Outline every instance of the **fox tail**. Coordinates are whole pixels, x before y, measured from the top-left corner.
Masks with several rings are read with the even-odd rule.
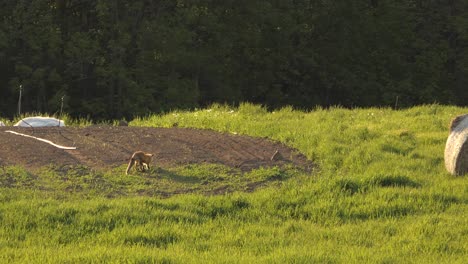
[[[128,173],[134,164],[135,163],[133,158],[131,158],[128,164],[126,171],[126,175],[128,175]]]

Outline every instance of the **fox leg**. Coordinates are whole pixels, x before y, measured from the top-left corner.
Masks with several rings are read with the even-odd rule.
[[[136,165],[137,161],[135,159],[131,158],[128,164],[126,171],[126,174],[127,176],[129,172],[132,167],[135,166],[135,169],[137,169],[137,165],[136,167],[137,163]]]
[[[134,167],[136,167],[138,171],[142,171],[144,170],[144,166],[142,162],[140,161],[136,161],[136,166]]]

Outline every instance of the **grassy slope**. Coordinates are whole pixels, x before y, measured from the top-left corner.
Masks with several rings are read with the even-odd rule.
[[[133,126],[172,126],[208,128],[220,131],[272,138],[297,148],[320,165],[320,170],[313,175],[298,175],[285,181],[279,186],[268,187],[252,193],[235,193],[222,196],[180,195],[165,199],[132,196],[108,199],[92,192],[75,197],[64,194],[44,195],[44,191],[10,187],[0,189],[0,262],[144,262],[187,263],[194,262],[227,263],[250,262],[281,263],[289,262],[300,263],[370,262],[375,263],[461,263],[468,258],[468,221],[467,216],[468,182],[467,177],[453,177],[444,172],[443,157],[448,123],[456,114],[467,113],[468,109],[436,105],[424,106],[398,111],[377,108],[349,110],[342,109],[318,110],[306,113],[286,108],[270,114],[258,106],[245,104],[236,110],[221,106],[193,112],[176,112],[161,116],[152,116],[132,121]]]

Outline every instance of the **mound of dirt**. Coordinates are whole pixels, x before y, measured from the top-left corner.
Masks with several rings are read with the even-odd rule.
[[[308,170],[312,168],[313,164],[297,151],[282,144],[265,139],[220,133],[214,131],[182,128],[153,128],[131,127],[97,126],[92,126],[84,128],[64,127],[25,128],[17,127],[0,127],[0,165],[20,165],[30,170],[53,164],[58,166],[73,165],[83,165],[97,170],[116,167],[127,163],[133,152],[139,150],[155,154],[152,166],[165,167],[197,163],[208,163],[221,164],[247,171],[260,167],[281,166],[289,164]],[[76,149],[60,149],[42,141],[5,132],[9,130],[44,139],[63,146],[76,147]]]

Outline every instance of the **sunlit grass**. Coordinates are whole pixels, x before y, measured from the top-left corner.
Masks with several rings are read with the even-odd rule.
[[[238,108],[218,105],[192,112],[175,112],[138,118],[130,122],[130,126],[193,127],[273,139],[294,147],[319,165],[311,174],[297,171],[293,168],[263,168],[245,173],[214,164],[198,164],[167,169],[155,168],[147,174],[123,176],[121,167],[104,173],[79,167],[63,172],[58,168],[48,167],[33,175],[18,167],[4,167],[0,183],[0,263],[86,262],[179,263],[464,263],[468,257],[468,181],[466,177],[454,177],[445,172],[443,154],[449,123],[454,116],[468,112],[468,108],[434,105],[421,106],[397,111],[387,108],[349,109],[335,108],[302,112],[289,107],[270,112],[258,105],[243,104]],[[251,182],[274,181],[250,193],[247,184]],[[219,181],[229,186],[225,195],[213,195],[211,191],[220,187]],[[178,190],[191,190],[187,193],[174,195]],[[169,198],[161,198],[163,192],[170,193]]]

